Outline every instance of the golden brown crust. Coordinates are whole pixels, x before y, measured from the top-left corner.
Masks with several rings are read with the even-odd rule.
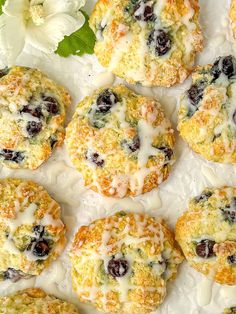
[[[73,305],[65,301],[55,298],[54,296],[48,295],[41,289],[37,288],[29,288],[31,289],[26,289],[18,292],[9,296],[4,297],[0,297],[0,303],[1,305],[0,310],[0,314],[8,314],[12,313],[23,314],[64,314],[62,313],[69,314],[79,314],[77,308]]]
[[[64,133],[65,109],[70,105],[71,101],[70,96],[66,90],[51,80],[44,74],[38,70],[24,67],[15,66],[9,69],[0,70],[0,98],[1,102],[0,109],[0,162],[4,165],[11,168],[23,168],[36,169],[46,160],[50,157],[53,148],[62,145],[64,138]]]
[[[72,271],[73,288],[82,302],[89,302],[95,305],[99,309],[107,313],[117,313],[144,314],[149,313],[154,310],[162,303],[166,293],[166,282],[176,277],[177,269],[178,264],[183,260],[180,251],[176,248],[172,234],[163,220],[152,218],[146,215],[120,212],[112,216],[103,219],[97,220],[90,225],[81,227],[77,233],[74,239],[71,251]],[[112,270],[111,264],[115,261],[116,264],[121,259],[125,264],[121,266]],[[110,274],[124,271],[125,265],[127,266],[126,273],[116,277]]]
[[[195,198],[190,201],[188,210],[178,219],[176,226],[176,239],[179,243],[187,260],[196,270],[213,279],[220,284],[236,285],[236,270],[235,266],[236,260],[236,222],[235,217],[236,207],[236,188],[224,187],[225,188],[213,189],[207,188],[201,195]],[[208,256],[203,257],[198,255],[197,250],[198,244],[206,240],[213,241],[213,252]],[[207,246],[205,250],[201,249],[202,254],[206,254],[212,250]]]
[[[5,179],[0,181],[0,280],[11,279],[16,281],[24,277],[28,277],[40,274],[44,268],[48,266],[63,250],[66,242],[65,235],[65,226],[60,219],[61,210],[58,204],[51,198],[43,187],[31,181],[26,181],[19,179]],[[35,250],[35,245],[41,241],[46,242],[46,253],[42,252],[36,255]]]
[[[195,152],[201,155],[208,160],[216,162],[227,163],[236,163],[236,138],[235,134],[236,126],[234,118],[235,111],[234,106],[236,96],[234,91],[235,81],[233,76],[228,79],[226,75],[222,74],[216,79],[212,74],[213,65],[208,65],[204,66],[198,66],[192,76],[192,87],[182,95],[180,103],[178,129],[182,137]],[[222,63],[223,57],[215,61]],[[233,62],[236,61],[233,57]],[[192,102],[190,98],[191,93]]]
[[[92,189],[106,196],[121,197],[131,195],[135,196],[149,191],[156,187],[167,178],[174,160],[173,148],[175,140],[174,136],[174,132],[168,119],[165,118],[163,111],[160,105],[156,100],[138,95],[121,85],[106,89],[102,88],[94,92],[91,96],[87,97],[78,104],[75,114],[66,131],[66,145],[71,159],[77,170],[81,172],[86,185]],[[113,105],[111,109],[105,113],[100,112],[97,104],[100,96],[108,92],[114,94],[116,98],[119,98],[119,102]]]
[[[152,19],[145,21],[135,20],[133,12],[134,8],[131,1],[127,0],[99,0],[96,4],[90,19],[90,24],[92,28],[97,35],[97,42],[95,46],[95,53],[102,65],[109,68],[116,75],[126,79],[130,83],[140,83],[146,86],[162,86],[169,87],[173,85],[184,81],[190,72],[197,52],[202,50],[203,40],[198,20],[199,12],[199,8],[198,1],[194,0],[186,2],[188,6],[181,0],[170,0],[162,1],[163,7],[157,0],[153,1],[153,10],[158,22],[158,28],[163,29],[167,32],[171,38],[171,50],[163,56],[159,56],[154,53],[150,47],[149,37],[152,31],[157,25]]]

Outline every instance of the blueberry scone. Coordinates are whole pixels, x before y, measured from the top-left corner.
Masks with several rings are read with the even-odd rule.
[[[221,284],[232,285],[236,285],[236,188],[230,187],[224,187],[215,189],[209,188],[205,189],[202,194],[194,198],[190,201],[188,210],[181,216],[177,222],[176,229],[176,238],[180,245],[187,260],[193,268]]]
[[[50,295],[47,295],[42,289],[36,288],[30,288],[32,289],[21,290],[16,293],[9,296],[0,297],[0,314],[79,314],[77,308],[73,305],[67,302]]]
[[[96,306],[96,308],[107,313],[147,314],[156,309],[163,301],[166,295],[166,283],[176,277],[177,269],[178,265],[182,262],[182,256],[178,248],[176,248],[172,234],[162,219],[155,219],[146,215],[120,212],[112,216],[103,219],[97,220],[88,226],[84,226],[80,228],[74,239],[71,252],[72,270],[72,280],[74,290],[82,302],[88,302]]]
[[[71,101],[69,94],[63,87],[59,86],[38,70],[16,66],[0,70],[0,163],[11,168],[24,168],[35,169],[48,159],[54,147],[61,145],[64,139],[64,130],[65,108],[68,107]]]
[[[60,218],[60,207],[49,195],[44,188],[31,181],[26,181],[19,179],[5,179],[0,181],[0,280],[10,280],[15,282],[22,278],[26,279],[40,274],[64,249],[65,241],[65,227]]]
[[[230,13],[229,13],[231,25],[231,27],[234,38],[236,38],[236,0],[231,0]]]
[[[189,74],[194,62],[195,56],[197,52],[202,50],[202,45],[203,39],[198,20],[199,12],[198,0],[99,0],[96,5],[90,19],[90,25],[96,34],[97,40],[95,47],[95,52],[101,64],[106,67],[116,75],[125,79],[130,83],[139,83],[145,86],[160,86],[169,87],[177,83],[183,82]]]
[[[236,60],[233,56],[219,57],[213,65],[199,66],[193,74],[193,80],[192,85],[188,91],[182,96],[179,114],[179,121],[178,128],[182,137],[194,151],[200,154],[208,160],[216,162],[229,163],[236,163],[236,82],[235,78],[236,70]]]
[[[147,192],[156,187],[167,178],[174,160],[173,148],[174,144],[174,133],[169,121],[165,117],[160,105],[156,100],[138,95],[126,88],[125,86],[120,85],[106,89],[103,88],[98,90],[91,96],[84,99],[77,107],[75,114],[66,131],[66,143],[70,157],[77,170],[82,173],[86,186],[90,186],[91,189],[107,196],[122,197],[129,195],[136,195]]]
[[[236,314],[236,307],[230,307],[232,308],[228,308],[224,310],[224,314]]]

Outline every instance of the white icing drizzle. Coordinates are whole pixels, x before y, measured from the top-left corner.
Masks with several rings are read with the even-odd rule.
[[[198,303],[200,306],[204,306],[208,305],[211,301],[212,295],[212,289],[214,281],[213,279],[210,279],[206,277],[204,278],[203,278],[201,282],[198,284],[197,289],[197,297]]]
[[[185,38],[184,42],[186,50],[186,55],[189,55],[191,52],[193,48],[193,44],[195,39],[192,34],[195,29],[196,29],[196,25],[195,23],[191,21],[193,19],[195,12],[190,3],[189,0],[184,0],[184,4],[188,9],[188,13],[184,16],[182,17],[182,21],[185,26],[186,24],[187,30],[188,31],[186,34],[187,38]]]
[[[138,155],[138,164],[140,168],[145,167],[147,163],[149,156],[154,155],[154,156],[158,153],[158,149],[152,146],[153,140],[156,137],[160,134],[164,134],[166,131],[166,129],[163,124],[155,128],[153,128],[151,124],[144,120],[140,120],[138,123],[138,131],[140,139],[140,149]]]
[[[37,209],[37,205],[33,203],[31,203],[24,211],[20,212],[18,212],[16,218],[14,219],[1,218],[9,227],[12,234],[14,233],[19,226],[29,224],[27,225],[31,225],[34,223],[35,219],[35,218],[34,214]],[[15,202],[17,205],[17,209],[19,210],[18,204],[19,203]]]
[[[63,226],[63,224],[61,220],[59,219],[54,219],[51,214],[46,213],[42,219],[40,220],[40,224],[43,226],[49,226],[49,225],[54,227],[58,227]]]
[[[116,43],[116,47],[113,54],[109,64],[108,70],[112,71],[117,68],[121,59],[124,54],[126,54],[129,49],[129,47],[132,43],[132,34],[129,32],[127,32],[126,35],[120,38],[118,43]]]
[[[77,286],[77,290],[78,294],[83,294],[82,298],[86,300],[92,301],[96,299],[98,292],[103,291],[103,303],[107,302],[106,296],[109,291],[117,291],[119,296],[119,301],[126,304],[128,303],[132,304],[132,300],[128,300],[128,294],[130,290],[139,288],[140,289],[152,292],[156,291],[165,296],[166,288],[164,283],[162,287],[132,285],[130,282],[130,277],[132,270],[132,266],[134,262],[144,262],[143,258],[139,257],[135,254],[135,250],[138,249],[141,244],[147,241],[152,241],[154,250],[154,245],[160,245],[161,249],[161,252],[165,258],[170,258],[173,252],[164,252],[164,246],[165,236],[160,223],[156,220],[156,226],[147,224],[147,218],[144,217],[143,221],[140,220],[141,216],[138,214],[134,214],[136,224],[137,236],[130,235],[131,226],[129,217],[126,218],[126,224],[122,232],[120,232],[117,240],[110,242],[111,237],[116,240],[117,236],[116,230],[119,228],[119,222],[125,218],[121,217],[115,222],[110,223],[105,218],[103,231],[100,245],[96,251],[98,253],[93,252],[93,260],[104,261],[104,270],[108,273],[107,269],[109,261],[111,260],[111,252],[121,252],[121,247],[125,245],[128,246],[134,246],[134,249],[124,256],[120,253],[112,254],[115,259],[124,258],[128,261],[129,269],[125,276],[115,279],[117,284],[108,284],[107,282],[98,286],[95,280],[95,275],[92,286],[85,287],[82,279],[81,286]],[[150,262],[154,262],[153,269],[156,275],[159,276],[165,271],[164,265],[159,265],[158,261],[162,262],[163,258],[161,254],[145,260],[145,263],[149,264]],[[87,260],[91,258],[91,250],[81,247],[76,251],[76,255],[80,257],[81,260],[79,264],[81,268],[81,263],[86,264]],[[146,228],[150,230],[152,234],[151,236],[145,236],[144,231]],[[97,268],[93,270],[99,273],[100,262],[94,262]],[[169,270],[170,274],[174,270]],[[85,297],[84,295],[86,291],[87,295]],[[90,228],[94,228],[92,224]]]

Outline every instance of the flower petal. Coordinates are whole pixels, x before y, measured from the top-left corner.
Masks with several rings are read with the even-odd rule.
[[[28,9],[29,7],[29,0],[6,0],[6,1],[2,9],[3,9],[3,11],[6,15],[16,17],[21,15],[22,17],[24,12],[24,11]]]
[[[25,42],[25,27],[24,23],[23,18],[17,17],[10,17],[4,14],[3,13],[0,17],[0,55],[4,58],[6,65],[10,66],[14,64],[17,57],[21,52],[23,49]]]
[[[43,24],[38,26],[29,21],[27,28],[27,34],[26,38],[27,42],[36,48],[40,49],[46,53],[53,53],[57,48],[59,43],[63,40],[66,35],[68,36],[80,28],[84,24],[85,20],[84,16],[82,15],[77,19],[76,19],[69,15],[60,13],[47,18]]]
[[[85,5],[86,1],[87,0],[56,0],[58,1],[52,0],[45,0],[43,5],[45,13],[46,16],[51,15],[58,13],[67,13],[71,15],[77,12],[81,7]]]

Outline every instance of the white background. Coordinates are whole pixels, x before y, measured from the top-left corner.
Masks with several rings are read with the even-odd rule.
[[[24,170],[11,170],[0,166],[0,177],[18,177],[32,179],[46,187],[49,192],[62,206],[63,218],[68,228],[68,244],[63,255],[36,279],[23,280],[16,284],[12,284],[7,281],[0,284],[0,294],[4,295],[19,289],[38,285],[48,292],[71,301],[77,303],[82,314],[92,314],[98,312],[91,307],[77,302],[75,297],[71,290],[70,265],[68,254],[73,236],[80,226],[100,217],[110,214],[120,209],[142,210],[152,215],[162,215],[173,229],[177,219],[186,208],[189,198],[198,195],[204,187],[211,186],[236,185],[236,166],[216,164],[204,160],[199,156],[189,150],[187,146],[178,136],[176,131],[177,139],[176,149],[177,159],[170,177],[160,188],[140,197],[121,200],[116,200],[102,197],[91,191],[85,190],[82,178],[73,168],[64,147],[58,149],[48,161],[36,171]],[[68,122],[72,116],[76,103],[95,89],[101,86],[115,83],[114,75],[106,72],[97,62],[95,56],[73,57],[65,59],[55,55],[45,55],[27,46],[24,52],[17,60],[17,64],[40,68],[51,77],[68,88],[73,98],[73,105],[68,113]],[[225,287],[214,283],[212,289],[212,295],[210,299],[211,285],[185,262],[181,265],[177,280],[168,286],[168,294],[162,306],[154,313],[171,314],[175,313],[188,314],[220,314],[226,306],[236,305],[236,287]],[[200,20],[205,38],[205,49],[198,57],[197,64],[212,63],[219,55],[236,54],[236,50],[231,40],[228,21],[229,0],[201,0],[201,16]],[[169,89],[130,87],[141,94],[153,96],[160,100],[165,109],[166,114],[171,120],[176,130],[176,122],[179,96],[191,83],[190,79],[182,85]],[[95,1],[89,0],[85,8],[90,13]],[[210,302],[204,306],[200,305]]]

